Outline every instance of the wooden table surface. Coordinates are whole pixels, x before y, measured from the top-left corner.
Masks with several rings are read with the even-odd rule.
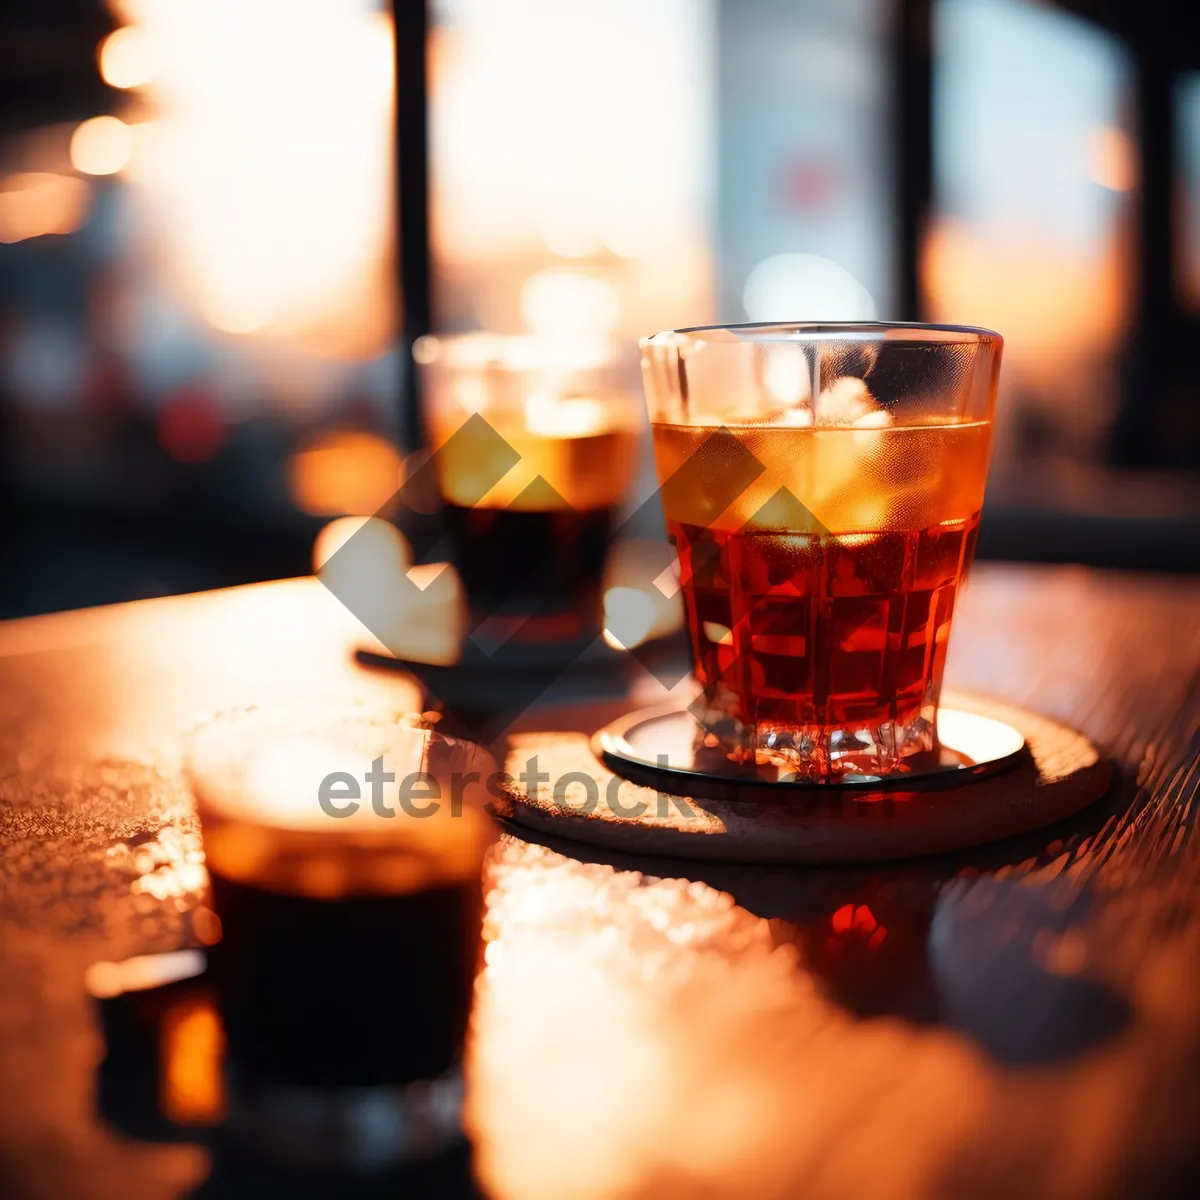
[[[957,618],[948,677],[956,685],[1027,705],[1082,729],[1116,761],[1120,778],[1107,798],[1062,826],[969,854],[872,868],[758,868],[623,858],[504,836],[487,871],[486,952],[467,1063],[468,1111],[480,1189],[500,1197],[1059,1197],[1190,1195],[1200,1191],[1200,842],[1194,828],[1200,757],[1200,582],[1062,568],[977,567]],[[205,888],[192,807],[177,775],[180,730],[205,710],[276,698],[357,697],[405,708],[416,696],[406,679],[353,665],[354,621],[311,579],[0,625],[0,1195],[43,1197],[163,1197],[226,1194],[209,1181],[209,1151],[194,1141],[159,1146],[108,1129],[97,1115],[95,1074],[104,1051],[95,1009],[81,985],[87,964],[195,944],[190,920]],[[238,1182],[225,1167],[227,1194],[269,1194]],[[581,719],[559,708],[546,722]]]

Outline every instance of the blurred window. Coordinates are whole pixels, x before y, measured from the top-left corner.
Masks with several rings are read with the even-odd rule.
[[[391,15],[385,0],[211,0],[205,3],[92,0],[74,6],[69,26],[27,4],[12,17],[19,36],[48,50],[37,81],[44,104],[13,100],[0,122],[0,488],[17,515],[5,547],[18,588],[0,603],[0,614],[126,599],[301,572],[307,568],[316,522],[329,514],[372,511],[397,485],[392,438],[399,389],[393,254],[394,52]]]
[[[1100,459],[1118,399],[1118,360],[1128,335],[1132,200],[1136,187],[1136,156],[1125,116],[1132,69],[1119,40],[1081,18],[1022,0],[938,0],[935,6],[934,129],[934,215],[923,251],[922,282],[932,319],[990,326],[1006,336],[1004,392],[998,415],[996,470],[1042,455],[1086,462]]]
[[[884,0],[723,0],[718,4],[717,67],[720,103],[717,117],[720,151],[718,215],[719,315],[720,320],[858,319],[889,315],[894,294],[891,200],[888,16],[891,6]]]
[[[705,0],[444,0],[435,5],[431,53],[431,165],[436,324],[441,327],[636,337],[667,325],[704,322],[712,313],[711,191],[713,172],[713,4]]]
[[[1176,110],[1178,180],[1178,231],[1182,252],[1179,258],[1178,291],[1183,302],[1194,310],[1200,310],[1200,72],[1193,72],[1184,76],[1177,85]]]

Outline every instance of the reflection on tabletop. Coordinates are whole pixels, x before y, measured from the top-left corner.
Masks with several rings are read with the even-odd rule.
[[[1076,724],[1117,760],[1122,775],[1112,795],[1064,825],[968,854],[874,868],[751,868],[617,857],[505,836],[487,866],[484,962],[465,1062],[467,1122],[480,1189],[498,1197],[1080,1195],[1181,1194],[1193,1168],[1200,932],[1191,803],[1196,781],[1194,665],[1200,658],[1194,586],[1077,571],[983,567],[967,587],[947,679]],[[194,1007],[170,1025],[170,1045],[192,1063],[155,1076],[142,1093],[170,1105],[174,1131],[114,1111],[110,1027],[82,987],[87,965],[203,946],[204,880],[194,815],[175,773],[178,732],[205,707],[308,695],[404,706],[416,692],[401,674],[354,667],[361,631],[319,583],[298,581],[13,624],[0,631],[6,732],[17,773],[4,778],[0,1035],[6,1046],[0,1116],[14,1135],[5,1170],[58,1195],[289,1194],[270,1172],[201,1123],[220,1109],[213,1020]],[[548,722],[595,719],[555,709]]]
[[[1138,1095],[1140,1036],[1131,1030],[1121,964],[1094,959],[1114,915],[1094,912],[1092,889],[1103,882],[1086,833],[1062,839],[1049,835],[975,855],[971,863],[946,859],[887,870],[756,868],[570,854],[505,834],[485,870],[484,956],[466,1062],[468,1131],[479,1185],[494,1196],[633,1196],[669,1196],[918,1195],[1107,1194],[1105,1183],[1134,1168],[1131,1146],[1178,1143],[1189,1120]],[[162,1026],[164,1064],[157,1075],[160,1110],[185,1138],[221,1119],[225,1105],[211,1009],[193,995]],[[1189,1042],[1177,987],[1197,948],[1194,933],[1159,939],[1138,1003],[1177,1018],[1156,1055],[1157,1069],[1185,1077],[1187,1063],[1170,1059]],[[250,1158],[235,1131],[209,1135],[214,1175],[200,1195],[218,1195],[217,1180],[276,1177],[279,1167]],[[996,1164],[994,1180],[978,1170],[981,1160]],[[1150,903],[1141,918],[1162,921]]]

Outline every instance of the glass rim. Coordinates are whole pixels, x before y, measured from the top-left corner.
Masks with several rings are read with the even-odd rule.
[[[871,342],[892,340],[939,345],[984,344],[991,346],[1003,346],[1003,336],[994,331],[981,326],[918,322],[885,322],[790,321],[713,324],[664,330],[638,340],[641,351],[676,347],[682,341],[721,345],[744,344],[748,342],[776,343],[830,341]]]
[[[296,777],[305,786],[318,780],[312,770],[359,768],[381,755],[389,767],[403,763],[414,772],[437,779],[442,787],[454,772],[497,770],[494,758],[487,749],[476,742],[444,732],[422,711],[359,700],[314,698],[310,700],[279,699],[233,706],[201,715],[182,730],[181,775],[194,800],[202,827],[207,819],[237,819],[247,824],[262,823],[264,810],[246,802],[255,765],[270,760],[263,755],[316,751],[324,755],[319,763],[300,761]],[[307,827],[290,823],[285,812],[266,822],[273,828],[294,830]],[[363,828],[353,821],[344,827],[347,834]]]

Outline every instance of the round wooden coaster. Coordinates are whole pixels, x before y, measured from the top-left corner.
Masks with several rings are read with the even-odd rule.
[[[940,853],[975,846],[1051,824],[1101,798],[1111,781],[1112,769],[1086,737],[1054,721],[1000,701],[947,692],[943,704],[1011,724],[1024,738],[1028,751],[1003,773],[925,786],[917,779],[866,786],[782,786],[691,778],[683,781],[687,795],[661,789],[682,786],[665,773],[657,787],[614,773],[596,757],[585,734],[555,733],[514,735],[505,766],[513,782],[504,788],[496,806],[497,814],[529,829],[628,852],[711,860],[814,863],[877,861]]]

